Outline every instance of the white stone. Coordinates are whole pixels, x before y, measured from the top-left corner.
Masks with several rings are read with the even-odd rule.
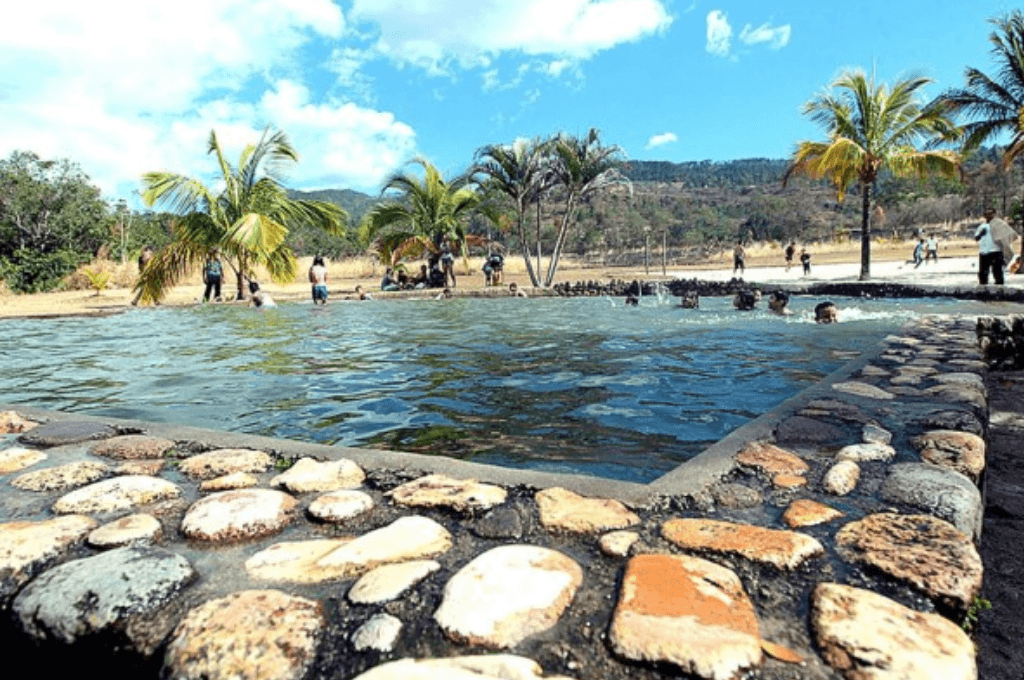
[[[841,496],[847,495],[854,490],[859,481],[860,469],[856,462],[851,460],[843,460],[834,464],[826,473],[823,479],[823,488],[830,494]]]
[[[416,560],[380,566],[362,575],[348,592],[348,597],[351,602],[358,604],[376,604],[396,599],[415,585],[440,568],[440,564],[432,560]]]
[[[46,454],[41,451],[28,449],[23,447],[10,447],[0,451],[0,475],[3,475],[18,471],[39,463],[47,458]]]
[[[896,451],[891,445],[879,443],[862,443],[843,447],[836,455],[836,461],[842,461],[847,460],[856,462],[869,461],[890,461],[896,456]]]
[[[422,516],[405,516],[385,527],[367,533],[338,548],[319,560],[316,564],[322,568],[335,569],[347,576],[353,576],[384,564],[436,556],[448,551],[452,544],[452,537],[445,528],[433,520]]]
[[[177,485],[159,478],[140,475],[131,475],[104,480],[75,490],[60,498],[53,506],[54,513],[63,514],[75,514],[108,513],[129,510],[141,505],[179,497],[182,491]]]
[[[301,458],[289,469],[271,480],[271,485],[283,487],[294,493],[322,492],[356,488],[362,484],[365,478],[365,473],[356,463],[347,459],[323,462],[310,458]]]
[[[498,486],[481,483],[475,480],[467,480],[455,479],[444,475],[435,474],[425,476],[402,485],[387,493],[399,505],[418,507],[447,507],[460,512],[471,510],[484,510],[492,508],[504,502],[507,496],[506,490]]]
[[[190,538],[212,541],[232,541],[268,535],[281,530],[293,519],[293,511],[298,503],[294,498],[282,492],[268,489],[246,489],[219,492],[199,500],[187,510],[181,526],[182,532]]]
[[[154,516],[143,513],[139,513],[126,516],[98,528],[90,533],[87,540],[90,545],[99,548],[112,548],[130,545],[144,545],[152,543],[160,538],[162,534],[162,525]]]
[[[322,495],[313,501],[307,510],[311,516],[321,521],[337,523],[350,519],[370,510],[374,507],[373,498],[365,492],[354,490],[339,490]]]
[[[890,400],[894,398],[893,394],[882,389],[869,384],[853,381],[834,383],[831,387],[837,391],[853,395],[858,396],[881,400]]]
[[[345,574],[344,570],[326,568],[317,564],[320,559],[352,540],[347,538],[341,539],[318,539],[303,541],[277,543],[255,554],[245,562],[245,569],[251,578],[265,580],[309,584],[344,578]]]
[[[355,631],[352,638],[353,647],[358,651],[370,649],[382,652],[390,652],[401,631],[402,621],[391,615],[384,613],[373,616]]]
[[[571,680],[563,676],[545,676],[539,664],[528,658],[505,654],[441,658],[435,659],[403,659],[376,666],[357,676],[351,680]]]
[[[493,648],[508,648],[535,634],[553,627],[572,599],[582,580],[582,570],[577,563],[559,552],[538,546],[506,545],[489,550],[471,561],[451,578],[444,589],[443,600],[434,618],[449,637],[459,642]]]

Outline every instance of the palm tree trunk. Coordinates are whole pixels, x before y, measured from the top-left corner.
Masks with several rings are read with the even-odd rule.
[[[561,252],[562,252],[568,229],[569,220],[574,211],[575,205],[575,200],[570,193],[561,223],[544,284],[546,288],[551,286],[557,270]]]
[[[518,229],[524,261],[529,276],[533,287],[539,287],[539,282],[538,277],[532,266],[528,242],[525,233],[525,212],[526,206],[522,206],[522,208],[517,211]]]
[[[866,281],[870,279],[870,260],[871,238],[869,216],[871,183],[866,182],[861,182],[862,204],[862,227],[861,250],[861,268],[859,280]]]
[[[539,194],[537,199],[536,220],[536,270],[538,277],[541,270],[542,247],[541,240],[541,200]]]

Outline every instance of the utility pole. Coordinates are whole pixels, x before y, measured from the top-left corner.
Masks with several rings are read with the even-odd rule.
[[[649,225],[644,227],[645,241],[644,253],[645,275],[649,277],[649,249],[650,229]]]

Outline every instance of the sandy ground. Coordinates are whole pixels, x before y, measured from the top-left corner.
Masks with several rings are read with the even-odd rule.
[[[871,280],[913,284],[970,286],[977,285],[977,251],[973,241],[942,243],[939,262],[930,262],[915,269],[908,256],[913,246],[911,242],[875,244],[872,251]],[[805,277],[798,262],[787,272],[785,268],[781,245],[758,245],[748,248],[747,266],[742,278],[751,283],[784,283],[832,281],[856,281],[859,275],[859,243],[849,243],[812,248],[812,271]],[[111,288],[99,293],[83,290],[28,295],[0,294],[0,317],[38,317],[116,312],[127,309],[133,296],[130,288]],[[658,253],[652,253],[648,268],[634,267],[585,266],[571,260],[563,261],[555,281],[656,280],[678,278],[697,278],[705,280],[727,280],[733,277],[731,254],[688,266],[662,265]],[[356,284],[379,297],[380,267],[366,261],[329,263],[329,287],[332,300],[352,298]],[[201,278],[196,274],[172,290],[163,304],[170,306],[196,304],[204,293]],[[265,282],[264,287],[277,301],[310,301],[310,284],[300,281],[283,285]],[[457,292],[485,289],[479,259],[469,262],[471,274],[466,275],[463,262],[457,263]],[[505,285],[512,281],[529,290],[529,281],[521,257],[511,254],[506,260]],[[1007,275],[1006,286],[1024,287],[1024,276]],[[300,278],[308,270],[310,258],[300,260]],[[224,286],[227,295],[233,286]]]

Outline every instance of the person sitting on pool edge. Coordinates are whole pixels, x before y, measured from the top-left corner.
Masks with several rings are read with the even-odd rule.
[[[250,280],[248,287],[251,295],[249,305],[259,308],[271,308],[277,306],[275,302],[271,296],[265,292],[261,290],[259,285],[255,280]]]
[[[514,281],[509,284],[508,290],[510,296],[515,297],[520,297],[524,298],[528,297],[527,293],[519,288]]]

